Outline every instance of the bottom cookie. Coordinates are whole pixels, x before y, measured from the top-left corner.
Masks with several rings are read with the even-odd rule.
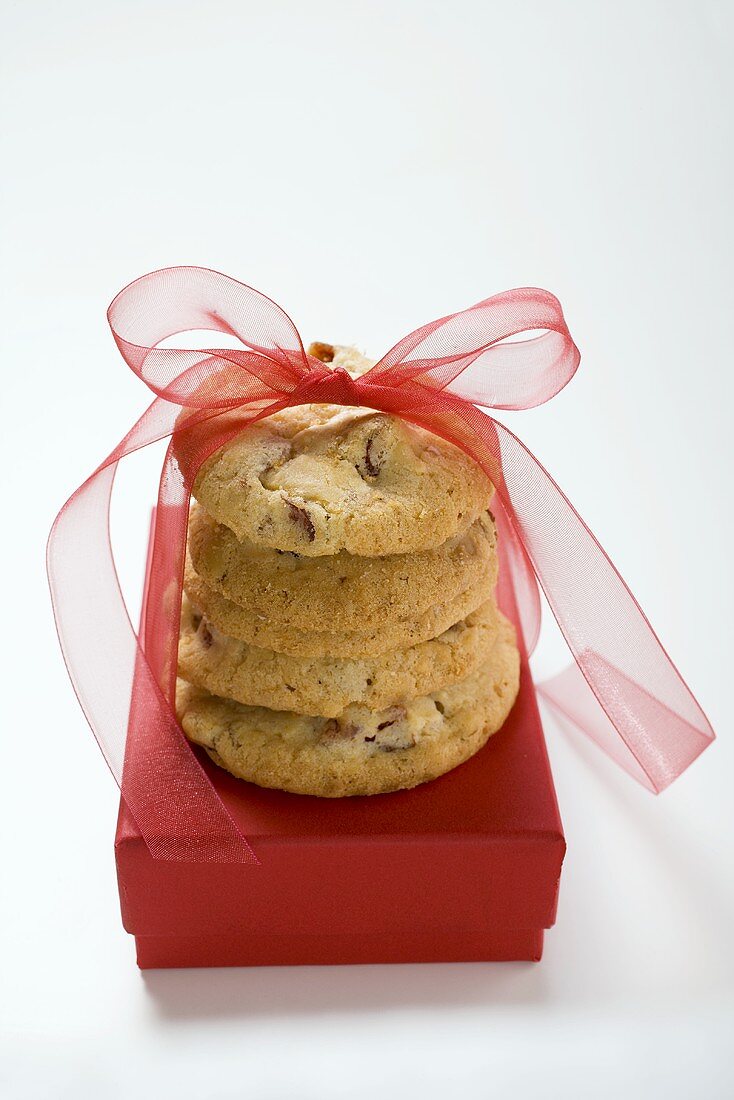
[[[414,786],[440,776],[471,757],[502,726],[516,698],[519,686],[519,659],[513,626],[502,616],[495,643],[481,671],[445,689],[373,712],[358,704],[347,707],[338,718],[327,719],[245,705],[218,697],[179,679],[176,711],[188,739],[204,747],[213,761],[236,776],[265,787],[324,797],[381,794]]]

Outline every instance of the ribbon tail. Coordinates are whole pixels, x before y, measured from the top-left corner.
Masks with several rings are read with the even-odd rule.
[[[715,738],[709,722],[653,630],[635,598],[588,527],[538,460],[505,425],[457,395],[408,383],[397,388],[381,387],[379,405],[457,444],[478,462],[492,481],[506,513],[506,523],[497,509],[505,535],[511,527],[509,560],[514,580],[521,580],[520,601],[527,606],[522,626],[529,629],[528,648],[532,647],[539,619],[526,569],[530,562],[577,665],[542,687],[542,693],[632,775],[657,794],[679,776]]]
[[[156,401],[125,439],[91,477],[71,496],[54,523],[47,548],[47,568],[59,640],[75,692],[111,771],[152,856],[159,860],[258,863],[257,859],[210,782],[182,732],[139,643],[119,585],[109,533],[109,508],[116,470],[121,457],[169,433],[171,427],[162,425],[169,411],[177,411],[166,402]]]
[[[533,566],[517,533],[499,492],[493,499],[492,508],[498,531],[498,538],[502,553],[502,567],[509,574],[519,617],[519,623],[527,652],[530,656],[535,649],[540,636],[542,612],[538,583]]]
[[[647,788],[658,794],[677,778],[715,738],[710,723],[656,635],[641,608],[604,550],[552,478],[520,440],[501,423],[492,421],[500,444],[503,485],[497,487],[576,663],[540,687],[541,694]]]

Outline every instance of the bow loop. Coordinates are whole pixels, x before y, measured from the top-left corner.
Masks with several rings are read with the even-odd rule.
[[[446,389],[473,403],[497,409],[527,409],[548,401],[570,381],[580,362],[580,355],[571,337],[558,299],[549,292],[535,288],[522,288],[490,297],[463,311],[440,318],[414,331],[393,347],[365,377],[375,382],[389,376],[393,385],[415,382],[432,389]],[[521,342],[511,339],[523,333],[540,333]]]
[[[270,397],[272,401],[293,391],[312,370],[297,329],[286,313],[267,296],[229,277],[205,268],[183,267],[155,271],[131,283],[113,299],[106,315],[122,358],[155,394],[178,405],[216,409],[232,408]],[[196,349],[159,346],[164,342],[188,332],[206,330],[224,333],[239,340],[244,347],[228,349]]]

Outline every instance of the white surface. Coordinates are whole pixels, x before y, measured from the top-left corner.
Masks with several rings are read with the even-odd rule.
[[[725,1097],[734,1089],[725,1043],[734,1021],[732,644],[731,353],[731,3],[497,4],[477,3],[8,3],[2,15],[4,125],[2,303],[4,534],[2,668],[11,674],[3,704],[2,834],[3,1095],[11,1097],[445,1097]],[[546,724],[568,844],[558,915],[542,964],[141,973],[119,920],[112,852],[117,793],[74,700],[57,650],[43,573],[43,543],[55,510],[126,430],[147,402],[147,393],[121,363],[105,326],[104,309],[118,288],[145,270],[182,261],[215,266],[267,291],[292,313],[305,338],[357,342],[376,355],[417,324],[508,287],[535,283],[558,293],[584,358],[579,376],[553,404],[510,421],[558,479],[611,553],[709,713],[721,738],[670,791],[656,801],[588,747]],[[123,482],[116,524],[133,590],[141,571],[133,497],[153,494],[156,455]]]

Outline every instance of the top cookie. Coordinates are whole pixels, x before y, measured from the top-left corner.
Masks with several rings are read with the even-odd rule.
[[[389,415],[371,410],[327,405],[310,405],[287,409],[261,421],[220,449],[200,468],[192,494],[215,519],[232,530],[238,538],[259,545],[312,557],[346,552],[369,557],[433,549],[468,527],[488,505],[494,489],[478,465],[459,449],[440,438]],[[360,374],[360,362],[370,364],[351,349],[335,349],[333,366],[348,364],[351,374]]]

